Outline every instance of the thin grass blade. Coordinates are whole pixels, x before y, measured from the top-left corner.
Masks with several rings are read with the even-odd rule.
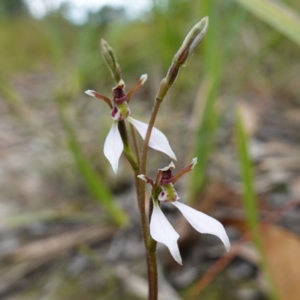
[[[270,273],[265,259],[265,255],[263,250],[261,236],[259,230],[259,216],[258,203],[255,191],[254,182],[254,176],[252,164],[248,148],[248,138],[244,127],[243,120],[240,113],[237,110],[236,123],[236,134],[237,150],[240,168],[242,185],[242,197],[248,229],[252,234],[253,241],[257,251],[260,255],[261,259],[260,266],[268,282],[269,286],[271,299],[279,300],[279,296],[277,292]]]
[[[280,32],[300,46],[300,15],[298,14],[288,6],[284,3],[273,0],[234,0],[252,13],[257,17],[271,26],[275,29]]]

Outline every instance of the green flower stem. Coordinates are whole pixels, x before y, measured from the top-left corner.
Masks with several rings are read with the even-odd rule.
[[[149,252],[156,252],[156,249],[157,243],[151,236],[150,234],[151,239],[148,242],[148,248]],[[148,215],[149,225],[150,223],[153,210],[153,203],[152,196],[150,196],[149,201],[149,210]]]
[[[144,187],[143,194],[140,194],[141,186],[144,182],[138,179],[137,176],[140,174],[139,169],[139,165],[132,152],[130,146],[127,133],[126,126],[124,121],[119,121],[118,126],[124,146],[124,154],[131,166],[134,172],[135,176],[135,181],[137,193],[139,212],[140,210],[140,215],[142,231],[144,242],[146,249],[147,266],[148,274],[148,279],[149,289],[148,300],[157,300],[158,291],[157,278],[157,273],[156,250],[156,241],[153,240],[150,235],[148,221],[146,214],[144,197],[145,193],[145,184]]]
[[[149,225],[150,223],[153,210],[153,203],[152,196],[150,196],[149,199],[149,210],[148,215]],[[152,194],[152,191],[151,192]]]
[[[150,203],[150,210],[149,219],[147,218],[145,206],[145,182],[141,180],[136,180],[136,184],[138,201],[138,205],[140,212],[141,224],[143,236],[144,241],[146,249],[147,263],[148,275],[149,289],[148,300],[157,300],[158,294],[157,284],[158,280],[157,272],[156,249],[156,241],[151,237],[149,229],[149,225],[148,221],[151,217],[151,200]],[[161,104],[164,98],[175,79],[178,73],[178,69],[170,85],[165,78],[162,80],[160,88],[155,100],[154,106],[151,114],[145,138],[142,149],[142,152],[139,166],[140,166],[138,174],[146,174],[146,168],[148,148],[150,138],[153,127]],[[121,132],[122,140],[123,138],[122,134]],[[121,133],[120,126],[119,128]]]
[[[147,221],[145,206],[145,181],[140,181],[137,187],[138,193],[138,200],[140,209],[143,231],[144,240],[147,252],[148,277],[149,283],[149,291],[148,300],[158,300],[157,285],[158,278],[157,273],[156,250],[156,242],[151,236],[149,230],[149,225]],[[169,89],[175,80],[178,73],[178,69],[174,72],[174,76],[172,76],[172,82],[168,82],[168,77],[170,77],[170,69],[167,76],[167,77],[162,80],[158,94],[156,97],[153,109],[149,121],[147,130],[142,149],[142,152],[140,162],[140,170],[139,174],[146,174],[146,168],[148,148],[150,138],[153,127],[161,104],[163,100]],[[150,205],[149,216],[149,221],[151,217],[151,203]],[[171,67],[172,70],[173,63]]]
[[[146,174],[146,165],[148,149],[149,142],[152,130],[153,129],[157,114],[159,110],[159,108],[163,100],[164,99],[160,98],[157,97],[155,101],[155,103],[152,112],[148,125],[147,131],[143,145],[141,158],[140,169],[140,174]],[[145,181],[143,184],[143,187],[145,187]],[[143,195],[145,194],[144,192]]]
[[[132,168],[136,173],[139,169],[139,165],[137,161],[132,152],[129,141],[126,126],[124,120],[118,122],[118,128],[123,142],[124,148],[124,150],[123,151],[125,156],[131,165]]]
[[[141,197],[138,192],[140,188],[141,183],[144,181],[138,180],[137,176],[140,174],[139,169],[139,165],[132,152],[129,141],[126,126],[124,120],[118,122],[118,126],[119,130],[124,146],[124,151],[123,151],[125,156],[129,162],[135,174],[135,182],[137,191],[138,201],[138,205],[140,212],[142,231],[145,244],[146,246],[147,237],[150,235],[146,217],[145,206],[144,201],[139,201],[145,197]],[[145,191],[144,189],[144,194],[142,195],[145,195]]]
[[[138,191],[138,199],[140,210],[143,230],[144,240],[147,252],[148,273],[149,287],[149,300],[157,300],[157,273],[156,250],[156,242],[151,236],[149,230],[149,225],[148,225],[145,207],[145,181],[140,181],[137,187]],[[148,125],[146,135],[144,140],[140,162],[140,170],[139,174],[146,174],[146,168],[148,148],[150,138],[160,106],[163,101],[165,96],[174,82],[178,74],[179,68],[176,64],[172,63],[172,64],[167,74],[167,77],[162,80],[153,108]],[[151,217],[151,203],[150,205],[149,216],[149,221]]]
[[[140,160],[139,151],[136,135],[136,131],[133,125],[131,123],[130,126],[130,130],[132,135],[133,145],[136,157],[138,164],[140,164]]]
[[[147,260],[148,270],[149,290],[148,299],[151,300],[157,300],[158,298],[158,292],[157,273],[157,268],[156,255],[156,251],[150,252],[151,251],[147,251]]]
[[[138,191],[138,199],[140,210],[143,230],[144,240],[147,252],[148,277],[149,283],[149,291],[148,300],[157,300],[158,295],[157,284],[158,278],[157,273],[156,250],[156,241],[153,240],[150,234],[147,219],[145,207],[145,181],[140,181],[137,187]],[[163,99],[157,97],[155,102],[148,126],[147,131],[142,150],[140,165],[140,174],[146,174],[146,166],[148,147],[150,137],[156,118],[161,103]]]
[[[146,167],[148,148],[150,137],[156,118],[161,103],[163,99],[161,99],[157,97],[155,102],[151,116],[148,125],[148,127],[143,146],[140,164],[140,174],[146,174]],[[145,205],[145,182],[141,181],[139,185],[138,194],[138,200],[140,203],[142,211],[145,216],[143,218],[147,219],[146,218]],[[148,246],[152,239],[149,233],[148,223],[147,225],[147,229],[148,233],[145,240],[147,249],[148,249]]]
[[[132,168],[135,172],[136,174],[134,175],[138,175],[139,174],[138,169],[139,171],[139,166],[134,155],[131,150],[131,148],[127,147],[124,146],[124,150],[123,151],[125,156],[130,164]]]

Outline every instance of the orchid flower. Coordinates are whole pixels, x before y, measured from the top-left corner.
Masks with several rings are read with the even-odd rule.
[[[171,170],[175,168],[173,161],[166,167],[158,170],[155,182],[151,179],[142,174],[143,175],[138,175],[139,178],[152,185],[152,192],[153,210],[150,222],[150,233],[153,239],[167,246],[174,259],[181,265],[182,261],[177,242],[179,235],[169,222],[163,213],[160,207],[160,203],[169,202],[178,208],[192,227],[201,233],[214,235],[220,238],[228,252],[230,247],[230,242],[226,232],[223,226],[219,221],[178,201],[180,199],[173,185],[182,175],[192,170],[197,162],[197,158],[194,158],[190,164],[180,172],[173,176]]]
[[[92,90],[87,90],[85,93],[90,96],[103,100],[111,107],[111,116],[113,120],[112,126],[108,134],[104,144],[104,154],[110,163],[114,172],[117,172],[119,160],[124,148],[123,142],[118,127],[118,122],[126,120],[134,126],[144,140],[146,135],[148,124],[137,120],[131,117],[131,113],[128,104],[132,95],[137,89],[143,85],[147,78],[147,74],[143,74],[135,86],[126,95],[124,81],[120,80],[116,87],[113,88],[113,102],[108,98]],[[162,152],[166,154],[176,161],[176,157],[170,146],[168,140],[164,134],[156,128],[153,127],[149,142],[149,147]]]

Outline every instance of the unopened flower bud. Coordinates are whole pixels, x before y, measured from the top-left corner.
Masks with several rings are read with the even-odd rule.
[[[205,17],[192,28],[184,40],[182,45],[178,51],[175,55],[173,59],[172,64],[168,71],[166,78],[166,83],[169,89],[176,79],[179,71],[180,67],[185,66],[189,60],[195,49],[200,43],[203,39],[207,31],[208,25],[208,17]]]
[[[100,46],[101,52],[105,61],[107,65],[110,70],[113,77],[117,83],[121,80],[121,71],[114,53],[112,49],[107,42],[103,39],[101,39],[100,44]]]
[[[185,65],[187,61],[191,56],[197,46],[200,44],[204,37],[207,31],[209,19],[208,17],[205,17],[193,27],[186,37],[182,45],[174,57],[173,60],[174,63],[180,65],[178,66]]]

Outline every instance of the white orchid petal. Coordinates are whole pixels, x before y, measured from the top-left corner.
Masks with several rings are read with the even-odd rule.
[[[154,202],[152,214],[150,224],[150,233],[153,239],[167,246],[171,254],[176,261],[180,264],[182,264],[182,261],[177,242],[179,235],[172,226],[164,215],[159,206],[156,202]]]
[[[173,162],[171,161],[169,165],[161,169],[158,170],[163,171],[167,171],[171,169],[175,169],[175,166]]]
[[[180,202],[176,201],[174,202],[170,202],[179,209],[186,219],[191,225],[191,226],[199,232],[202,233],[210,234],[215,235],[220,238],[223,243],[225,246],[227,251],[229,251],[230,247],[230,242],[226,232],[223,226],[220,222],[213,218],[184,204]]]
[[[124,146],[118,129],[118,122],[113,122],[113,124],[108,134],[104,144],[104,154],[110,163],[114,172],[116,173],[117,172],[119,159],[123,151]]]
[[[149,147],[162,152],[166,154],[175,160],[177,160],[175,155],[171,148],[167,138],[166,137],[162,132],[157,129],[157,128],[153,127],[151,134],[149,143]],[[137,120],[131,117],[126,118],[137,130],[142,137],[144,140],[146,135],[148,124]]]

